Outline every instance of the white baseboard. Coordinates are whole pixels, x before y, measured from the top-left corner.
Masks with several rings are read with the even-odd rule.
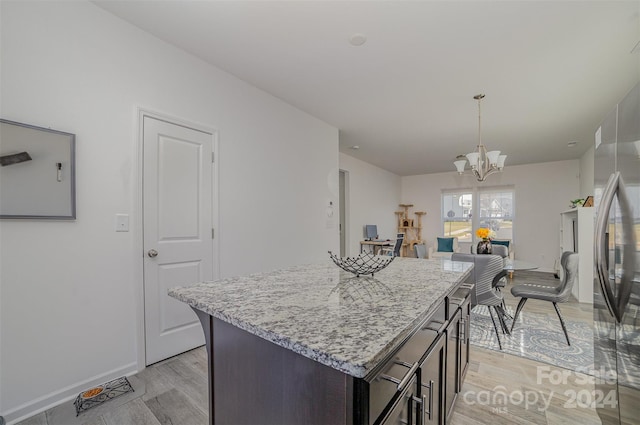
[[[12,425],[61,404],[75,399],[79,393],[88,388],[124,376],[129,376],[137,373],[137,363],[134,362],[124,366],[71,385],[38,398],[11,409],[3,413],[7,425]]]

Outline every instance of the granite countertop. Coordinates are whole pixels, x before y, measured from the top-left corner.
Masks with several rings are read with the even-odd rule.
[[[281,270],[175,288],[169,290],[169,295],[217,318],[299,354],[358,378],[363,378],[400,342],[425,319],[435,311],[443,297],[467,278],[473,264],[446,260],[428,260],[408,258],[397,258],[386,268],[372,276],[356,276],[342,270],[328,260],[327,263],[297,266]]]

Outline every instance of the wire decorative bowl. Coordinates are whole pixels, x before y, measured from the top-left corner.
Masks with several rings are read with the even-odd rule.
[[[356,257],[339,257],[328,251],[330,257],[335,264],[344,270],[352,273],[357,276],[370,274],[373,278],[374,273],[381,271],[391,263],[396,258],[393,256],[376,256],[368,252],[361,253]]]

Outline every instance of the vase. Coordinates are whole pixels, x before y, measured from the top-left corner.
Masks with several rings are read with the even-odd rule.
[[[492,252],[492,248],[491,241],[489,240],[480,240],[482,241],[478,242],[477,249],[477,254],[491,254]]]

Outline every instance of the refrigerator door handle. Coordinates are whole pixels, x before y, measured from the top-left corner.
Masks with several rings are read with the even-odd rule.
[[[598,208],[595,229],[594,254],[596,275],[606,304],[609,311],[616,319],[619,323],[621,320],[621,315],[614,301],[614,295],[610,284],[608,267],[606,261],[606,251],[607,247],[605,246],[606,228],[609,218],[609,212],[614,200],[615,194],[617,190],[620,173],[616,172],[611,175],[605,188]]]
[[[623,180],[619,172],[611,175],[602,196],[596,221],[594,250],[596,274],[606,303],[610,312],[620,324],[631,293],[632,278],[635,268],[635,232],[632,217],[632,208],[629,202]],[[622,259],[623,263],[621,280],[617,299],[612,289],[606,258],[607,248],[605,239],[610,209],[617,194],[622,216],[623,244],[623,254]]]
[[[622,272],[618,294],[617,307],[620,312],[620,321],[622,320],[631,294],[635,271],[636,267],[635,263],[636,259],[636,235],[633,216],[633,208],[630,203],[623,177],[621,174],[618,180],[617,196],[621,211],[623,255],[622,256]]]

